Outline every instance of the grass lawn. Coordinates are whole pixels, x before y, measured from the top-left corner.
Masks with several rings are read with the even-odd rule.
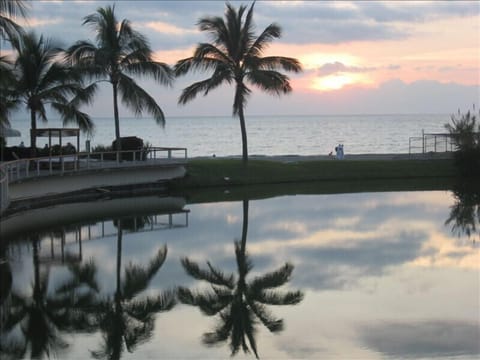
[[[327,160],[287,163],[265,160],[249,160],[246,168],[240,159],[195,159],[188,162],[186,177],[172,182],[170,187],[173,191],[186,195],[190,202],[219,201],[247,198],[256,198],[292,194],[356,192],[369,191],[447,190],[451,188],[456,171],[452,160],[352,160],[337,161]]]

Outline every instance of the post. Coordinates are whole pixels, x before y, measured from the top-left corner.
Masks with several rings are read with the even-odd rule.
[[[422,129],[422,152],[424,155],[425,151],[425,138],[424,129]]]

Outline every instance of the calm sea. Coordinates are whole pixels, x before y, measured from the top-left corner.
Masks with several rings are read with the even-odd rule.
[[[297,116],[293,115],[283,116],[247,116],[247,127],[249,154],[268,155],[324,155],[333,150],[336,144],[343,143],[346,154],[389,153],[409,153],[409,137],[421,136],[422,128],[426,132],[445,132],[444,124],[450,122],[450,114],[425,114],[415,115],[395,114],[393,115],[341,115]],[[228,156],[241,154],[241,144],[239,119],[228,117],[168,117],[163,129],[150,118],[121,118],[121,136],[137,136],[155,146],[186,147],[190,157],[201,156]],[[92,136],[81,135],[81,149],[85,147],[85,141],[89,139],[92,145],[110,145],[114,137],[114,123],[112,118],[95,118],[96,131]],[[23,140],[28,147],[29,141],[29,122],[26,118],[12,121],[12,127],[22,131],[22,138],[8,138],[8,144],[13,146]],[[46,124],[39,124],[39,127],[61,127],[61,121],[53,119]],[[43,146],[48,140],[38,140],[38,146]]]

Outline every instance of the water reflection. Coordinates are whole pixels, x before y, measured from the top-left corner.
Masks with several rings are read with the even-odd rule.
[[[92,298],[92,291],[97,291],[98,287],[94,279],[95,272],[93,262],[82,265],[71,263],[69,267],[72,278],[57,286],[53,293],[48,293],[50,269],[48,265],[43,267],[39,254],[39,237],[34,235],[31,239],[34,274],[33,281],[29,293],[11,292],[8,307],[9,312],[4,321],[2,332],[1,350],[4,355],[14,358],[23,358],[28,352],[31,358],[41,358],[59,353],[68,346],[62,337],[60,331],[84,331],[91,327],[81,319],[75,313],[80,309]],[[76,288],[84,285],[89,289],[76,296],[72,296]],[[14,334],[14,330],[18,326],[21,334]]]
[[[13,240],[1,249],[0,256],[9,260],[0,264],[2,327],[0,338],[0,358],[38,356],[80,359],[93,358],[227,358],[232,352],[236,358],[319,359],[438,358],[476,359],[480,356],[479,291],[480,250],[478,244],[472,244],[463,228],[470,229],[470,238],[478,236],[478,201],[457,191],[367,193],[287,196],[256,200],[189,205],[190,215],[183,210],[185,202],[178,199],[120,199],[114,202],[101,201],[32,211],[2,223],[1,234]],[[20,225],[31,220],[40,224],[44,214],[50,222],[48,226]],[[54,219],[62,220],[62,226],[53,225]],[[286,303],[297,303],[293,306],[273,306]],[[451,214],[471,214],[466,217],[456,217]],[[176,304],[173,295],[186,304]]]
[[[171,310],[177,302],[175,290],[157,291],[154,295],[144,294],[167,258],[167,245],[157,246],[148,250],[155,255],[144,266],[131,261],[122,268],[123,237],[125,233],[131,234],[149,231],[153,233],[159,230],[180,228],[188,226],[188,211],[181,207],[170,210],[162,208],[162,213],[131,217],[124,217],[92,223],[71,224],[49,230],[41,230],[25,237],[17,243],[1,244],[1,291],[0,352],[2,359],[67,357],[70,344],[66,339],[73,334],[100,332],[103,340],[97,349],[90,350],[90,355],[94,358],[120,359],[125,349],[133,353],[139,345],[150,340],[154,331],[155,315],[160,312]],[[86,244],[111,237],[112,229],[116,229],[116,282],[114,294],[109,294],[105,287],[107,283],[98,279],[96,260],[90,258],[87,262],[83,258],[83,248]],[[9,263],[17,257],[24,258],[22,249],[26,246],[32,257],[32,283],[30,288],[25,288],[17,280],[17,287],[11,290],[12,276]],[[54,282],[50,283],[52,268],[57,275]],[[61,268],[66,269],[69,275],[58,276]],[[185,215],[184,220],[174,220],[174,215]]]
[[[125,268],[123,280],[121,276],[122,246],[123,231],[121,218],[114,222],[118,230],[117,237],[116,289],[114,296],[106,296],[94,302],[90,308],[94,311],[97,323],[103,335],[103,343],[100,350],[92,351],[93,358],[120,359],[125,347],[130,352],[134,351],[138,345],[147,341],[151,338],[154,328],[154,315],[159,312],[171,310],[175,304],[175,291],[166,291],[155,296],[145,296],[139,299],[138,295],[146,289],[151,281],[163,264],[167,256],[167,246],[162,246],[157,252],[156,256],[150,260],[149,264],[144,267],[131,263]],[[135,219],[124,221],[128,224],[136,223]]]
[[[249,204],[248,200],[243,200],[243,221],[241,242],[235,240],[234,245],[238,276],[233,274],[228,275],[207,261],[207,268],[201,268],[198,263],[191,260],[187,257],[182,258],[181,263],[186,272],[195,279],[208,282],[212,288],[208,290],[190,290],[184,287],[179,287],[178,294],[180,301],[185,304],[196,306],[207,316],[218,316],[218,321],[214,331],[203,334],[203,342],[207,345],[214,345],[229,341],[231,354],[235,355],[241,348],[245,353],[252,351],[258,359],[257,342],[255,336],[257,319],[272,333],[283,331],[283,319],[275,318],[265,305],[292,305],[297,304],[302,300],[304,295],[301,291],[292,291],[280,292],[275,289],[287,283],[292,275],[293,265],[288,263],[276,270],[257,277],[247,283],[247,276],[253,268],[253,263],[246,250],[248,225],[248,214]]]
[[[452,232],[458,236],[467,235],[468,238],[472,238],[473,243],[477,234],[480,242],[480,184],[476,181],[469,181],[465,180],[457,183],[454,187],[453,193],[455,201],[451,208],[450,215],[444,224],[451,225]]]

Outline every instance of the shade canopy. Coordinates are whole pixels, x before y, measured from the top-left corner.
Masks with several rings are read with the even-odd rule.
[[[38,128],[40,129],[31,130],[37,138],[40,137],[50,137],[48,138],[55,137],[59,138],[68,137],[78,137],[80,132],[81,131],[77,128]]]
[[[77,144],[76,150],[79,151],[80,142],[79,144],[80,128],[40,128],[38,129],[31,129],[31,135],[37,138],[42,137],[48,137],[49,141],[48,146],[51,152],[52,146],[52,138],[58,138],[60,147],[60,154],[62,154],[62,139],[66,137],[76,137],[76,146]]]

